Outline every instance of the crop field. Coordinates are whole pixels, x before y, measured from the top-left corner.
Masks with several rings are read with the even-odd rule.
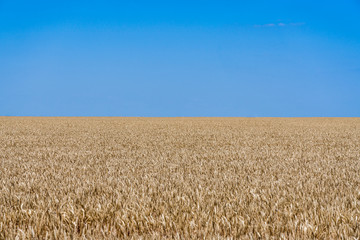
[[[0,117],[0,239],[116,239],[120,238],[145,239],[214,239],[360,239],[360,118],[56,118]]]

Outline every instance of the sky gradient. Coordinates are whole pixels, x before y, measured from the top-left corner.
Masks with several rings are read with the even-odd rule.
[[[360,117],[360,1],[351,0],[333,1],[260,1],[36,1],[0,0],[0,116],[167,116],[302,117]]]

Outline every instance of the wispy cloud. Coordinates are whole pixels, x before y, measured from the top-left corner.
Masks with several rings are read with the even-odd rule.
[[[269,27],[278,27],[295,26],[301,26],[306,24],[303,22],[299,22],[287,23],[279,22],[281,23],[276,23],[260,24],[255,25],[253,26],[259,28],[266,27],[264,28]]]

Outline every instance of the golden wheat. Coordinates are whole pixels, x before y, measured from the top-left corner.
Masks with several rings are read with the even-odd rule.
[[[360,237],[360,118],[133,118],[30,118],[0,117],[0,239],[47,239],[84,238],[88,239],[143,238],[157,239],[162,238],[184,239],[193,238],[275,239],[355,239]]]

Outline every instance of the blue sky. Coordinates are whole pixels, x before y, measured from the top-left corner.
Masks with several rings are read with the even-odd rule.
[[[360,117],[360,1],[345,0],[341,1],[255,1],[54,1],[32,1],[0,0],[0,115],[13,116],[242,116],[246,117],[267,116],[283,117],[310,116],[344,116]]]

